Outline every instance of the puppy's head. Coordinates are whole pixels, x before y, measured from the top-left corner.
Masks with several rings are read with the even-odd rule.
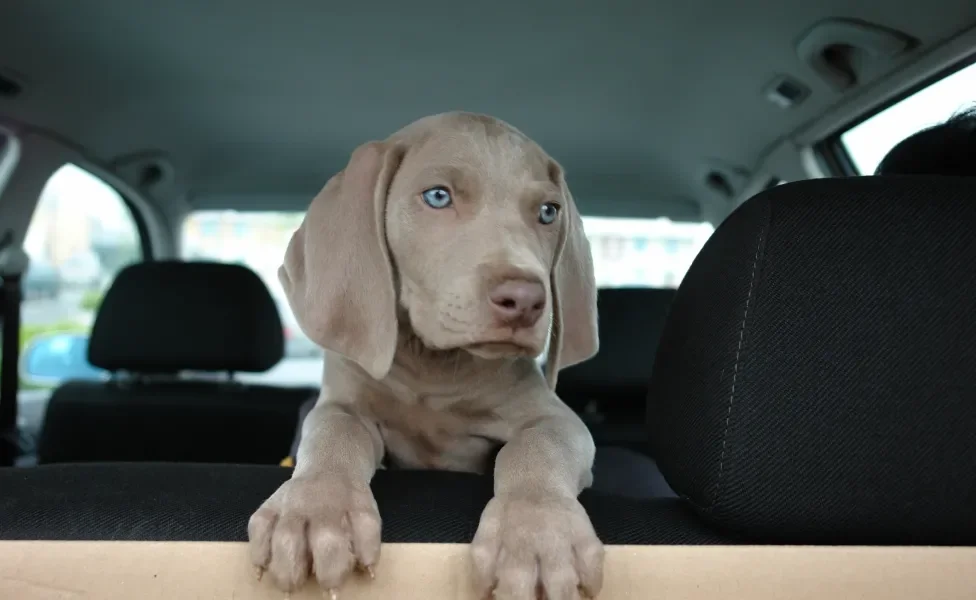
[[[560,166],[524,134],[498,119],[465,113],[448,113],[419,120],[384,141],[366,144],[355,151],[346,169],[334,177],[314,200],[302,225],[291,241],[280,276],[293,309],[304,330],[314,341],[355,361],[377,379],[388,373],[395,352],[399,315],[428,347],[440,350],[460,349],[484,358],[540,355],[549,340],[548,376],[552,385],[559,369],[589,358],[597,351],[596,296],[591,255],[582,224]]]

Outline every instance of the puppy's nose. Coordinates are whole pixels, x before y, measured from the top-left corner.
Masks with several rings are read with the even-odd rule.
[[[541,283],[531,281],[514,279],[502,282],[493,288],[489,293],[489,298],[492,310],[498,320],[506,325],[520,327],[531,327],[539,320],[545,307],[546,299],[545,289]]]

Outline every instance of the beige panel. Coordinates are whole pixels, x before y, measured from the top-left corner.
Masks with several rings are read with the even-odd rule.
[[[612,546],[607,549],[606,580],[601,599],[762,600],[784,599],[971,600],[976,597],[976,548],[753,547],[691,546]],[[63,542],[0,542],[0,598],[14,600],[92,598],[130,600],[209,598],[282,600],[285,595],[275,590],[269,581],[258,582],[247,560],[246,545],[235,543]],[[462,545],[387,544],[374,581],[354,580],[341,591],[340,599],[393,598],[399,599],[476,599],[468,586],[467,547]],[[290,598],[322,600],[323,594],[312,585]]]

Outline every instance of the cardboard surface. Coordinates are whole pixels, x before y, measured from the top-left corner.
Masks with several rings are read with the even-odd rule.
[[[972,600],[976,597],[976,548],[639,546],[611,546],[607,547],[606,580],[600,599],[763,600],[783,599]],[[244,543],[69,542],[0,542],[0,600],[95,599],[284,599],[268,580],[258,582],[248,560]],[[340,600],[357,600],[369,598],[476,600],[470,588],[466,545],[390,544],[384,546],[374,582],[355,578],[340,591]],[[290,599],[323,599],[323,593],[311,584]]]

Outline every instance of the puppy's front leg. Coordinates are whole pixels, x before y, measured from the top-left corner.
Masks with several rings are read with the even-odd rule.
[[[602,587],[604,550],[585,511],[577,499],[579,492],[592,483],[591,471],[595,452],[592,437],[578,417],[567,409],[566,413],[543,417],[527,424],[497,455],[494,476],[494,496],[484,511],[471,548],[477,584],[482,595],[494,594],[497,599],[534,600],[540,588],[549,600],[578,600],[582,594],[595,597]]]
[[[345,579],[356,564],[370,571],[380,555],[381,521],[369,484],[383,453],[382,440],[375,425],[359,416],[347,406],[322,398],[305,418],[294,473],[251,517],[248,528],[251,559],[260,574],[267,570],[278,587],[287,592],[301,588],[312,570],[322,587],[334,596]]]

